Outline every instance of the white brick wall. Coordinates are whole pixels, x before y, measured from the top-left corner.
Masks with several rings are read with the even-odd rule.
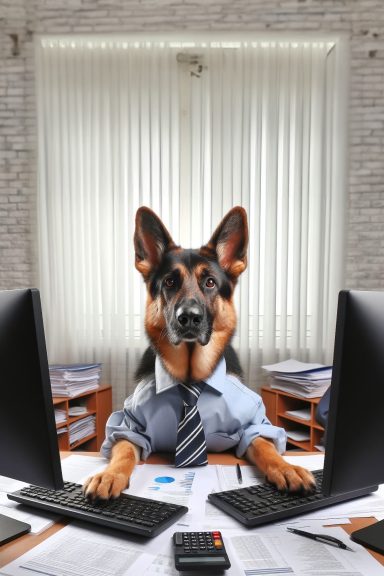
[[[33,96],[33,33],[108,32],[188,30],[245,30],[266,31],[270,30],[323,31],[344,31],[351,37],[351,79],[349,137],[349,191],[346,287],[384,290],[384,0],[143,0],[0,0],[0,289],[33,284],[34,267],[32,223],[34,219],[35,177],[35,118]],[[11,33],[19,36],[20,54],[13,57]]]

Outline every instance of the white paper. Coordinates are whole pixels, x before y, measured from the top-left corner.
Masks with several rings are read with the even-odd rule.
[[[287,437],[291,439],[299,442],[302,441],[307,441],[311,438],[309,433],[296,430],[287,430],[286,433],[287,433]]]
[[[184,468],[177,468],[164,465],[155,465],[145,464],[135,468],[134,473],[131,478],[129,489],[126,492],[134,495],[186,506],[197,514],[204,514],[205,501],[208,495],[217,484],[216,468],[211,466]]]
[[[232,465],[217,465],[217,472],[220,490],[221,491],[231,490],[239,488],[242,488],[265,482],[265,476],[254,466],[241,466],[242,478],[242,483],[240,484],[237,477],[236,466]]]
[[[285,461],[293,465],[298,465],[306,468],[311,471],[323,469],[324,463],[324,454],[318,454],[312,455],[312,454],[296,456],[294,455],[291,456],[287,454],[283,456]]]
[[[62,471],[63,477],[65,481],[73,482],[82,484],[89,477],[103,470],[107,466],[108,462],[105,458],[101,457],[86,456],[80,455],[71,455],[61,461]]]
[[[324,365],[316,363],[305,363],[298,361],[294,359],[289,359],[275,364],[267,365],[261,367],[269,372],[290,373],[297,373],[314,370],[325,367]]]
[[[13,492],[21,489],[29,485],[25,483],[17,480],[15,480],[4,476],[0,476],[0,493],[3,492]]]
[[[281,379],[274,379],[270,385],[271,388],[281,390],[295,395],[304,398],[315,398],[323,396],[328,388],[330,383],[331,382],[327,381],[321,385],[308,385],[298,384],[294,382],[285,382]]]
[[[57,514],[34,509],[17,503],[8,499],[5,493],[0,493],[0,514],[22,521],[30,525],[32,533],[39,533],[46,529],[59,519]]]
[[[58,516],[52,513],[35,510],[26,506],[17,503],[8,499],[7,494],[19,490],[28,485],[29,484],[2,476],[0,476],[0,514],[22,521],[30,525],[32,533],[39,533],[53,524],[58,518]]]
[[[226,548],[231,551],[236,563],[240,570],[237,574],[277,576],[281,574],[288,574],[295,576],[383,576],[384,568],[362,547],[351,542],[347,534],[340,528],[328,528],[323,530],[324,534],[331,535],[343,541],[355,551],[344,550],[289,533],[283,529],[271,527],[253,530],[249,532],[240,531],[226,537]]]
[[[100,529],[94,525],[91,529],[84,528],[83,525],[72,524],[67,526],[42,543],[3,568],[1,573],[5,575],[22,576],[30,576],[34,574],[54,576],[121,576],[142,574],[154,559],[154,555],[146,552],[144,541],[135,540],[131,535],[127,536]]]
[[[288,415],[301,419],[308,421],[311,419],[311,412],[310,408],[307,409],[289,410],[284,413]]]

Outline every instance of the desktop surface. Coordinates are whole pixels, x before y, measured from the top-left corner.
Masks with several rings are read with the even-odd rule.
[[[0,568],[33,548],[60,530],[69,523],[69,519],[65,520],[61,519],[52,526],[40,534],[28,534],[0,547]],[[249,465],[248,461],[239,459],[229,453],[221,454],[208,454],[208,460],[209,464],[236,465],[237,462],[243,465]],[[376,522],[374,518],[350,518],[350,524],[340,526],[349,534],[356,530],[370,525]],[[149,457],[147,464],[171,464],[171,457],[167,454],[154,454]],[[384,555],[371,551],[371,554],[384,566]],[[96,452],[78,452],[78,454],[89,456],[99,457],[101,455]],[[288,455],[307,456],[308,453],[290,451]],[[73,454],[69,452],[61,454],[62,459]]]

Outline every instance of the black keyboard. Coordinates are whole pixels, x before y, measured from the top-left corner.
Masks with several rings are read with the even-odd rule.
[[[64,489],[58,491],[34,486],[30,486],[13,493],[8,494],[8,498],[20,503],[56,513],[60,515],[74,517],[81,520],[148,537],[156,536],[188,511],[187,507],[121,493],[117,499],[91,501],[83,496],[81,485],[69,482],[64,482]]]
[[[333,496],[324,496],[321,490],[322,482],[322,470],[312,471],[317,483],[316,490],[311,494],[279,492],[274,486],[268,483],[227,491],[209,494],[208,498],[210,502],[247,526],[255,526],[286,519],[298,515],[348,500],[366,495],[378,489],[374,486]]]

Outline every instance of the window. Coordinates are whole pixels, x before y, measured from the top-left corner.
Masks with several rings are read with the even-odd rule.
[[[236,296],[239,324],[234,342],[251,386],[257,386],[260,364],[292,356],[302,360],[331,361],[338,289],[342,288],[345,196],[346,88],[347,63],[345,42],[338,38],[313,41],[241,38],[233,36],[213,38],[209,38],[135,37],[40,37],[36,42],[39,167],[38,195],[40,284],[46,320],[49,357],[53,363],[96,359],[104,363],[104,378],[114,384],[115,400],[118,405],[134,387],[132,374],[146,342],[142,322],[145,297],[142,281],[134,266],[133,239],[135,209],[146,204],[160,215],[175,240],[185,247],[198,247],[208,240],[215,226],[232,206],[240,204],[248,210],[250,232],[249,267],[240,280]]]

